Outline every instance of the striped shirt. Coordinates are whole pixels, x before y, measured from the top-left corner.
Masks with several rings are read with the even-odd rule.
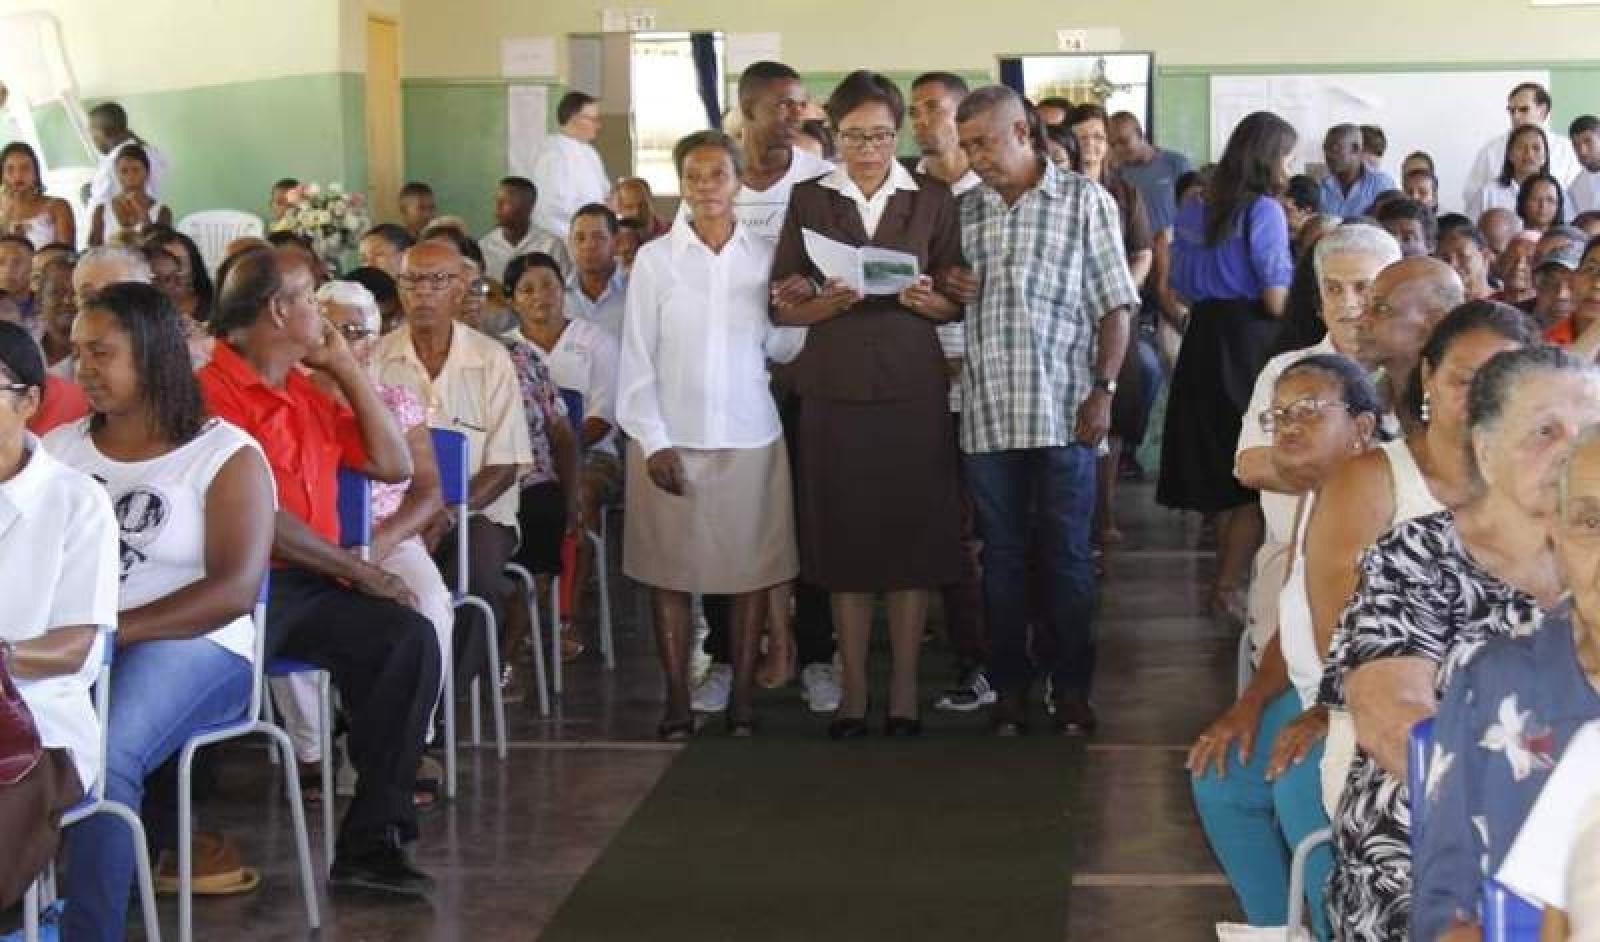
[[[1073,444],[1077,409],[1093,387],[1097,328],[1103,316],[1121,307],[1137,308],[1140,296],[1127,268],[1117,207],[1108,191],[1079,174],[1060,172],[1047,160],[1041,180],[1010,206],[988,185],[964,193],[959,203],[963,253],[980,281],[979,298],[966,310],[966,357],[962,379],[966,397],[961,426],[961,448],[968,454]]]

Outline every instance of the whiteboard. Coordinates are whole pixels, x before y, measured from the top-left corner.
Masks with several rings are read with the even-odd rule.
[[[1481,147],[1509,127],[1504,104],[1511,89],[1520,82],[1537,82],[1548,88],[1550,74],[1542,70],[1500,70],[1492,71],[1404,72],[1356,74],[1213,75],[1210,80],[1211,154],[1221,156],[1230,132],[1245,115],[1258,110],[1272,111],[1291,123],[1299,133],[1295,165],[1297,172],[1322,163],[1322,138],[1328,127],[1341,123],[1372,124],[1383,127],[1389,141],[1382,168],[1399,182],[1399,165],[1408,153],[1421,149],[1434,157],[1439,183],[1440,212],[1460,211],[1463,185]]]

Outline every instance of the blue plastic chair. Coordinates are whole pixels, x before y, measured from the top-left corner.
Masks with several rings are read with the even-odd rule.
[[[1411,729],[1408,746],[1408,770],[1407,780],[1411,823],[1410,839],[1413,850],[1420,846],[1426,823],[1426,803],[1425,798],[1428,767],[1432,744],[1433,718],[1429,717],[1417,722]]]
[[[335,854],[334,798],[335,792],[333,736],[333,698],[331,674],[316,665],[289,657],[279,656],[269,660],[264,668],[267,678],[286,678],[301,674],[311,675],[316,685],[318,694],[318,721],[321,759],[319,765],[322,795],[321,805],[325,869],[331,867]],[[338,473],[337,509],[340,527],[340,543],[343,548],[358,550],[364,559],[372,539],[373,523],[370,479],[351,469],[341,468]],[[267,721],[272,722],[270,698],[263,701]]]
[[[1536,942],[1540,937],[1543,914],[1542,909],[1512,891],[1491,877],[1482,883],[1482,923],[1485,942]]]
[[[159,923],[145,830],[137,812],[122,803],[104,798],[112,668],[115,656],[115,628],[101,626],[94,643],[99,646],[100,668],[94,688],[95,711],[100,721],[100,773],[89,793],[62,815],[58,826],[63,830],[93,815],[110,814],[122,820],[128,827],[135,854],[137,881],[146,939],[159,942]],[[55,875],[53,862],[46,866],[44,873],[27,888],[23,900],[24,939],[34,942],[38,939],[40,910],[55,900]]]
[[[497,755],[503,761],[507,756],[505,708],[499,682],[501,670],[497,621],[488,602],[468,592],[469,571],[467,519],[470,476],[469,442],[463,432],[434,428],[431,433],[439,474],[443,503],[457,513],[455,567],[454,577],[445,579],[450,586],[454,608],[472,607],[481,613],[485,637],[490,696],[495,724]],[[447,788],[452,796],[455,790],[455,695],[452,656],[447,654],[444,664],[447,708],[445,712],[447,761]],[[469,693],[473,744],[482,742],[480,693],[483,679],[481,674],[473,679]],[[536,655],[535,661],[541,698],[544,690],[544,673],[542,659]],[[536,618],[533,625],[535,652],[539,650],[539,627]],[[542,699],[541,708],[548,708]]]
[[[179,921],[181,942],[193,939],[192,844],[192,765],[195,753],[204,746],[260,733],[269,737],[285,773],[286,792],[290,808],[308,926],[314,931],[321,926],[306,823],[293,746],[286,732],[266,718],[265,709],[268,700],[265,689],[267,671],[265,654],[266,618],[270,584],[270,572],[263,579],[253,615],[255,629],[254,664],[249,700],[241,719],[216,725],[192,735],[179,754],[178,845],[179,869]],[[332,866],[331,760],[327,717],[324,713],[324,817],[326,866]],[[321,670],[305,664],[307,670]],[[322,687],[326,691],[326,673]]]

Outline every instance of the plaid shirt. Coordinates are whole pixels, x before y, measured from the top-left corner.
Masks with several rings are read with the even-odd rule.
[[[994,189],[984,185],[961,196],[959,204],[963,252],[981,282],[979,299],[966,310],[965,408],[962,413],[961,448],[968,453],[1064,446],[1073,443],[1077,408],[1092,389],[1097,328],[1102,317],[1120,307],[1138,307],[1139,295],[1127,267],[1117,207],[1108,191],[1079,174],[1060,172],[1047,160],[1041,181],[1009,207]]]

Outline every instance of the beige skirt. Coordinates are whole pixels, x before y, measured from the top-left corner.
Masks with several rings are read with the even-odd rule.
[[[759,448],[711,450],[677,449],[683,463],[687,482],[684,496],[669,495],[650,479],[641,449],[630,440],[626,459],[624,571],[630,578],[652,587],[704,594],[737,594],[764,589],[796,578],[799,568],[794,529],[792,485],[786,446],[781,437],[770,444]]]

